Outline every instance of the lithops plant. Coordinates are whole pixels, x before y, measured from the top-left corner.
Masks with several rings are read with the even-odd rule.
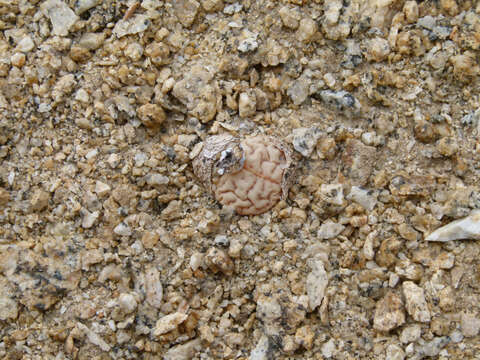
[[[232,207],[239,215],[256,215],[266,212],[271,208],[281,199],[287,197],[289,189],[294,179],[294,172],[295,168],[293,163],[292,152],[288,146],[276,138],[261,135],[248,137],[241,139],[228,134],[222,134],[207,138],[200,153],[193,161],[193,168],[196,175],[203,183],[207,189],[222,205]]]

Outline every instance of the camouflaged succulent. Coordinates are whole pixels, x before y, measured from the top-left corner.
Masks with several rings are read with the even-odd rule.
[[[256,215],[266,212],[280,200],[288,195],[288,191],[294,179],[294,168],[292,160],[292,152],[288,146],[278,139],[264,135],[252,136],[241,139],[228,134],[222,134],[207,138],[199,155],[193,161],[194,172],[203,183],[207,189],[222,205],[232,207],[239,215]]]

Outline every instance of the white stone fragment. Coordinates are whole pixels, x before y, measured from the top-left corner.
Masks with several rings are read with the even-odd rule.
[[[429,322],[431,317],[430,313],[425,297],[424,290],[411,281],[405,281],[403,284],[403,293],[405,297],[406,307],[407,310],[410,315],[415,321],[424,322]]]
[[[338,183],[334,183],[336,184],[322,184],[320,188],[320,192],[322,200],[330,204],[340,206],[342,205],[344,201],[343,190],[343,185]]]
[[[75,11],[77,15],[79,15],[88,10],[98,5],[103,1],[101,0],[78,0],[76,1],[75,2]]]
[[[458,220],[452,222],[436,230],[427,236],[426,239],[428,241],[437,241],[444,242],[452,240],[465,239],[471,239],[480,240],[480,210],[473,210],[470,215],[465,218]]]
[[[99,216],[100,215],[99,211],[90,212],[84,209],[82,223],[82,227],[87,229],[92,227]]]
[[[97,181],[95,187],[95,193],[96,193],[101,197],[105,196],[106,195],[110,192],[111,188],[109,185],[104,183],[100,181]]]
[[[240,117],[245,118],[255,115],[256,111],[256,99],[253,93],[251,92],[242,92],[239,96],[238,104],[239,112]]]
[[[389,292],[381,299],[377,302],[374,317],[374,329],[383,332],[387,332],[402,325],[405,321],[405,314],[403,304],[400,296],[392,292]]]
[[[156,186],[165,185],[169,183],[169,179],[167,176],[156,173],[152,174],[148,174],[146,177],[147,184],[151,185],[152,186]]]
[[[314,126],[310,128],[297,128],[292,131],[293,136],[292,143],[295,150],[299,152],[305,157],[309,157],[312,153],[316,145],[318,140],[322,134],[320,130]]]
[[[365,240],[364,245],[362,249],[364,255],[367,260],[371,260],[374,258],[375,254],[374,246],[375,242],[375,239],[378,235],[378,231],[371,232],[373,233],[368,234]]]
[[[223,9],[224,14],[231,15],[232,15],[241,11],[243,7],[243,5],[237,2],[237,3],[232,4],[225,6],[224,11]]]
[[[450,339],[446,336],[442,336],[444,337],[436,337],[432,340],[428,342],[423,343],[421,346],[416,346],[416,350],[419,356],[419,358],[430,357],[436,357],[440,352],[442,348],[450,342]]]
[[[351,200],[357,203],[369,211],[372,211],[375,207],[377,203],[377,197],[378,195],[376,191],[366,189],[356,186],[352,186],[350,193],[346,196],[347,200]]]
[[[114,28],[113,33],[119,38],[128,35],[132,34],[136,34],[145,31],[149,27],[150,23],[148,16],[141,14],[137,14],[127,20],[121,20],[117,22]]]
[[[417,341],[421,336],[421,325],[419,324],[413,324],[408,326],[403,329],[400,335],[400,341],[404,344],[405,344]]]
[[[258,34],[247,31],[245,31],[244,34],[244,38],[240,41],[238,46],[237,48],[240,52],[244,53],[256,50],[258,48],[258,44],[257,39]]]
[[[291,99],[295,105],[299,105],[303,103],[308,97],[311,93],[312,77],[312,72],[307,69],[299,78],[291,82],[287,90],[287,94]]]
[[[252,351],[250,355],[249,360],[266,360],[270,358],[269,353],[269,348],[270,346],[268,337],[264,334],[260,339],[256,346]]]
[[[89,96],[86,90],[84,89],[80,89],[76,92],[75,96],[75,100],[79,101],[83,103],[88,103],[89,99]]]
[[[77,327],[81,332],[85,334],[90,342],[95,345],[99,346],[101,350],[108,352],[111,348],[100,336],[91,330],[85,325],[79,322],[77,322]]]
[[[162,284],[160,281],[160,275],[158,271],[155,267],[151,267],[146,271],[145,278],[145,284],[146,300],[149,305],[156,308],[160,308],[162,303],[163,293],[163,289]]]
[[[153,330],[153,337],[157,337],[164,334],[169,332],[177,328],[177,326],[184,322],[188,317],[186,313],[176,312],[165,316],[158,320],[154,329]]]
[[[311,311],[315,310],[321,304],[325,294],[325,290],[328,284],[328,276],[323,263],[321,260],[315,260],[311,262],[310,266],[312,270],[307,277],[306,282],[306,287],[307,293],[309,300],[309,306]]]
[[[121,236],[129,236],[132,234],[132,230],[131,229],[128,225],[123,222],[120,222],[114,229],[114,233]]]
[[[196,253],[193,253],[190,259],[190,263],[189,264],[192,270],[194,271],[198,270],[203,263],[203,258],[204,258],[203,254],[199,252],[194,252]]]
[[[386,355],[385,359],[388,360],[402,360],[405,358],[405,354],[403,350],[399,345],[395,344],[391,344],[387,347],[386,351]]]
[[[333,338],[331,338],[328,342],[324,343],[321,348],[322,354],[325,358],[329,358],[333,356],[336,349],[335,343]]]
[[[34,49],[35,45],[35,44],[30,36],[25,36],[25,37],[21,39],[17,45],[16,50],[26,53],[29,52]]]
[[[112,168],[116,168],[119,164],[120,160],[121,160],[119,155],[114,153],[112,155],[111,153],[107,160],[107,162],[110,166]]]
[[[328,90],[324,90],[319,92],[320,98],[326,103],[331,105],[340,111],[353,111],[353,113],[357,113],[361,111],[361,105],[359,101],[350,93],[344,90],[338,91]]]
[[[195,353],[201,349],[201,340],[199,337],[195,339],[185,343],[174,346],[167,351],[163,357],[163,360],[189,360],[194,358]]]
[[[15,299],[14,292],[6,278],[0,277],[0,320],[4,321],[10,319],[16,319],[18,315],[18,305]]]
[[[458,330],[455,330],[451,332],[450,335],[449,335],[453,343],[457,343],[461,342],[464,338],[463,334]]]
[[[321,239],[330,239],[335,237],[341,233],[344,230],[345,226],[341,224],[328,220],[321,225],[318,231],[317,236]]]
[[[119,295],[118,302],[119,306],[127,315],[135,310],[137,306],[137,302],[135,298],[132,294],[127,293],[123,293]]]
[[[474,314],[463,312],[461,316],[461,329],[463,336],[468,337],[472,337],[476,336],[479,332],[480,330],[480,319],[477,318]]]
[[[67,4],[60,0],[46,0],[41,6],[42,13],[49,18],[52,24],[53,29],[52,31],[54,35],[67,36],[70,28],[79,18]]]

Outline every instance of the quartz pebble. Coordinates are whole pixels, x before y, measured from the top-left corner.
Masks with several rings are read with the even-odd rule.
[[[424,240],[431,241],[439,241],[444,242],[453,240],[464,239],[480,239],[480,210],[473,210],[470,215],[465,218],[458,220],[452,222],[444,226],[437,229],[428,235]]]
[[[128,236],[132,235],[132,231],[130,227],[126,224],[124,222],[120,222],[113,230],[115,234],[122,236]]]
[[[256,111],[256,99],[254,94],[252,93],[251,93],[244,92],[239,95],[238,105],[239,111],[239,115],[243,118],[249,117],[254,115]]]
[[[23,67],[25,65],[26,59],[25,55],[22,53],[15,53],[11,58],[10,60],[12,64],[13,65],[19,68]]]
[[[21,39],[17,45],[16,50],[20,51],[24,53],[27,53],[31,51],[35,48],[35,44],[30,36],[25,36],[25,37]]]
[[[335,237],[341,233],[345,228],[345,226],[341,224],[328,220],[321,225],[319,230],[318,231],[317,236],[321,239],[331,239]]]
[[[386,59],[390,52],[390,48],[389,44],[387,40],[377,37],[370,40],[367,45],[367,59],[369,60],[378,62]]]
[[[295,150],[299,152],[305,157],[309,157],[312,153],[316,145],[318,140],[322,134],[318,128],[298,128],[294,129],[292,133],[293,137],[292,143]]]
[[[300,20],[298,29],[297,30],[297,35],[299,40],[302,41],[307,42],[312,40],[317,31],[317,25],[315,21],[312,19],[307,17]]]
[[[402,285],[403,293],[405,297],[406,304],[406,308],[409,314],[415,320],[421,322],[429,322],[431,317],[430,312],[425,297],[423,289],[411,281],[405,281]]]
[[[176,345],[172,347],[166,352],[164,356],[164,360],[189,360],[193,358],[196,352],[202,348],[201,339],[197,338],[186,342],[187,343]]]
[[[100,4],[101,4],[102,1],[100,0],[77,0],[75,3],[75,11],[77,15],[80,15],[86,11]]]
[[[461,315],[461,329],[463,336],[468,337],[473,337],[477,335],[480,331],[480,319],[476,316],[473,314],[465,312],[464,311]]]
[[[205,123],[213,119],[217,111],[217,85],[213,80],[214,74],[211,68],[202,64],[194,64],[188,67],[188,71],[183,75],[183,79],[175,83],[172,92],[173,96],[185,106],[187,110],[191,115],[196,117],[201,121]]]
[[[353,95],[346,91],[340,91],[324,90],[319,93],[321,99],[328,104],[333,105],[337,109],[341,111],[352,109],[354,112],[358,112],[360,110],[361,106],[359,102]]]
[[[17,318],[18,314],[18,305],[13,295],[14,294],[12,290],[11,286],[5,278],[1,277],[0,280],[0,320],[4,321],[8,321],[9,319],[13,320]]]
[[[178,0],[173,3],[174,7],[175,13],[181,24],[186,27],[190,27],[194,21],[200,5],[196,0]]]
[[[263,335],[258,342],[256,346],[252,351],[249,356],[249,360],[266,360],[270,358],[270,355],[272,351],[269,349],[271,348],[269,339],[267,336]]]
[[[117,22],[114,27],[113,32],[119,39],[127,35],[137,34],[145,31],[149,27],[150,23],[148,16],[142,14],[138,14],[128,19],[123,19]]]
[[[52,31],[54,35],[64,36],[68,35],[70,29],[78,19],[78,17],[68,5],[64,2],[60,0],[47,0],[41,4],[41,9],[44,15],[49,18],[52,24],[53,29]]]
[[[379,331],[387,332],[397,327],[402,325],[405,321],[405,314],[402,299],[396,294],[389,291],[385,297],[378,301],[376,305],[375,313],[374,318],[374,328]]]
[[[119,295],[118,301],[119,307],[126,313],[128,314],[132,312],[136,309],[137,305],[137,302],[135,298],[132,294],[127,293],[123,293]]]
[[[416,347],[418,352],[421,356],[433,357],[438,355],[443,347],[447,345],[450,341],[449,337],[444,336],[446,337],[437,337],[430,341],[431,342],[426,342],[421,345]]]
[[[100,214],[99,211],[90,212],[85,210],[83,214],[82,225],[82,227],[87,229],[92,227],[98,218]]]
[[[239,44],[237,48],[239,52],[246,53],[251,52],[257,49],[259,44],[258,43],[257,38],[258,34],[247,31],[245,31],[243,35],[243,37],[239,42]]]
[[[395,344],[391,344],[387,347],[386,352],[386,360],[402,360],[405,358],[405,354],[403,350],[399,345]]]
[[[162,303],[163,295],[163,288],[162,284],[160,280],[160,274],[155,267],[151,267],[145,271],[145,284],[146,300],[148,304],[155,308],[160,308]]]
[[[97,181],[95,185],[95,191],[98,195],[98,196],[102,197],[106,195],[110,192],[111,189],[109,185],[104,183],[100,181]]]
[[[219,249],[215,248],[210,248],[205,256],[205,264],[209,267],[212,272],[216,273],[220,271],[221,272],[227,275],[231,275],[234,269],[234,265],[232,261],[227,254],[223,251]]]
[[[310,94],[310,90],[312,82],[311,74],[309,71],[305,71],[299,78],[294,81],[292,81],[287,90],[287,94],[291,99],[295,105],[300,105],[305,102]]]
[[[372,211],[375,207],[378,201],[377,199],[377,195],[376,191],[366,189],[356,186],[352,186],[350,193],[345,197],[349,200],[351,200],[359,204],[369,211]]]
[[[325,290],[328,284],[328,276],[325,270],[323,262],[320,260],[312,260],[311,265],[312,271],[308,275],[306,281],[306,287],[307,293],[309,300],[309,306],[311,311],[315,310],[321,304],[325,294]]]
[[[420,324],[411,324],[413,325],[406,326],[402,331],[400,335],[400,341],[405,344],[415,342],[421,337],[421,332],[422,332]]]
[[[161,317],[156,323],[155,327],[152,331],[152,335],[155,337],[165,334],[175,329],[188,318],[188,314],[177,312]]]
[[[294,8],[290,8],[289,6],[284,6],[279,10],[279,14],[282,20],[282,22],[284,26],[293,30],[297,29],[299,25],[301,19],[301,15],[298,11],[298,10]]]
[[[107,343],[96,333],[90,329],[85,325],[79,322],[77,324],[77,328],[83,333],[87,336],[88,340],[93,344],[97,346],[103,351],[107,352],[111,350],[111,346]]]

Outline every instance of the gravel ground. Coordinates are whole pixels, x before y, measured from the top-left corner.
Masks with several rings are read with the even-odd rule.
[[[480,231],[480,147],[479,58],[480,36],[480,3],[468,0],[237,0],[164,0],[125,1],[105,0],[0,0],[0,358],[5,359],[250,359],[479,359],[480,347]],[[231,153],[213,153],[226,162],[233,153],[246,175],[276,191],[262,207],[263,193],[257,189],[253,198],[241,192],[249,187],[214,164],[216,173],[192,165],[215,134],[239,139]],[[242,160],[240,141],[254,154],[256,145],[276,158],[268,166],[281,166],[281,170],[247,170],[254,160]],[[250,207],[239,207],[246,197]]]

